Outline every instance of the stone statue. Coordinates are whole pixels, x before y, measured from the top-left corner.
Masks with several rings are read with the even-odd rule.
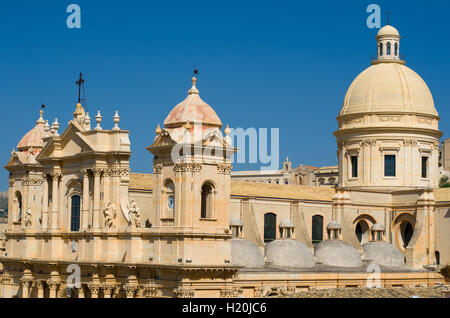
[[[137,228],[138,228],[141,226],[140,219],[140,212],[138,207],[136,201],[132,199],[128,206],[129,214],[129,221],[131,225]]]
[[[30,228],[32,224],[31,215],[31,208],[29,207],[28,206],[25,212],[24,221],[24,227],[25,229],[29,229]]]
[[[110,202],[106,203],[105,204],[103,212],[104,214],[105,227],[108,228],[108,229],[113,227],[113,220],[115,219],[116,215],[116,209],[114,204]]]

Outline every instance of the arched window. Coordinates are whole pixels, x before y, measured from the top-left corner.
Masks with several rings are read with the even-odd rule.
[[[387,44],[387,55],[391,55],[391,44],[389,41]]]
[[[165,217],[169,218],[173,218],[174,217],[175,205],[175,188],[174,183],[170,180],[168,180],[165,184],[165,199],[166,203],[165,204]]]
[[[436,265],[440,265],[440,255],[439,251],[435,251],[435,253]]]
[[[394,46],[395,54],[395,56],[398,56],[398,43],[396,42]]]
[[[412,237],[414,231],[412,226],[411,223],[407,222],[403,222],[400,227],[401,235],[403,243],[403,247],[406,248],[408,245]]]
[[[379,55],[382,56],[383,54],[383,43],[380,43],[379,48]]]
[[[20,192],[18,191],[16,192],[15,201],[15,206],[16,218],[17,222],[20,222],[22,217],[22,196]]]
[[[264,216],[264,241],[265,243],[270,242],[276,239],[276,214],[272,213],[266,213]]]
[[[208,183],[206,183],[202,186],[201,193],[201,218],[204,219],[208,218],[212,218],[213,214],[213,207],[214,189],[212,185]]]
[[[360,243],[365,243],[369,241],[369,235],[370,231],[369,226],[367,222],[361,220],[361,221],[358,222],[355,228],[355,233]]]
[[[71,198],[71,216],[70,220],[71,220],[70,226],[70,230],[73,231],[79,231],[80,227],[80,196],[78,195],[73,195]]]
[[[312,243],[314,244],[323,241],[323,217],[320,215],[314,215],[312,218]]]

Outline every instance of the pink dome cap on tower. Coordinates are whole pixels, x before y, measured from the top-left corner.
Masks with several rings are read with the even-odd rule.
[[[43,142],[42,138],[45,136],[45,122],[43,118],[43,110],[41,110],[39,119],[36,122],[36,126],[28,132],[25,135],[20,141],[17,146],[18,150],[24,152],[29,152],[31,148],[34,155],[40,152],[43,146]]]

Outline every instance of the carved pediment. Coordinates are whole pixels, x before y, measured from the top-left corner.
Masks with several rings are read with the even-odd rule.
[[[44,147],[36,159],[40,160],[48,158],[61,157],[67,157],[74,156],[80,153],[85,152],[93,151],[94,147],[90,143],[89,139],[83,135],[79,127],[78,127],[70,121],[69,126],[59,138],[54,138],[49,141]]]

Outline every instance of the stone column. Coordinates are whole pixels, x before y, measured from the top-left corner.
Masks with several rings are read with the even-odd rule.
[[[39,280],[36,282],[37,292],[37,298],[44,298],[44,285],[43,281]]]
[[[81,285],[78,289],[77,287],[78,293],[78,298],[85,298],[85,295],[84,290],[82,286]]]
[[[100,177],[102,173],[102,169],[94,168],[96,169],[92,169],[94,176],[94,199],[93,220],[93,229],[95,230],[99,230],[100,228]]]
[[[110,180],[111,180],[110,176],[112,175],[112,171],[108,169],[105,169],[103,172],[103,199],[105,203],[107,203],[111,201],[113,202],[115,201],[111,200],[110,190]]]
[[[16,216],[16,206],[14,205],[15,195],[15,180],[12,178],[10,178],[9,181],[8,201],[8,227],[10,230],[13,226],[14,219]]]
[[[48,195],[49,197],[48,188],[48,183],[47,174],[44,174],[43,177],[43,194],[42,213],[42,229],[44,230],[48,229],[48,206],[49,208],[48,201]]]
[[[83,177],[83,184],[82,205],[82,227],[81,225],[82,230],[88,230],[89,220],[89,170],[87,169],[82,169]]]
[[[50,174],[52,178],[52,208],[51,229],[53,230],[57,230],[58,228],[58,199],[59,193],[58,189],[59,181],[61,174],[60,172],[53,172]]]
[[[60,283],[56,281],[53,281],[49,280],[48,282],[47,280],[47,285],[48,285],[50,290],[49,297],[50,298],[57,298],[57,291]]]
[[[22,291],[22,298],[29,298],[30,293],[30,289],[32,281],[32,279],[28,277],[25,277],[21,279]]]

